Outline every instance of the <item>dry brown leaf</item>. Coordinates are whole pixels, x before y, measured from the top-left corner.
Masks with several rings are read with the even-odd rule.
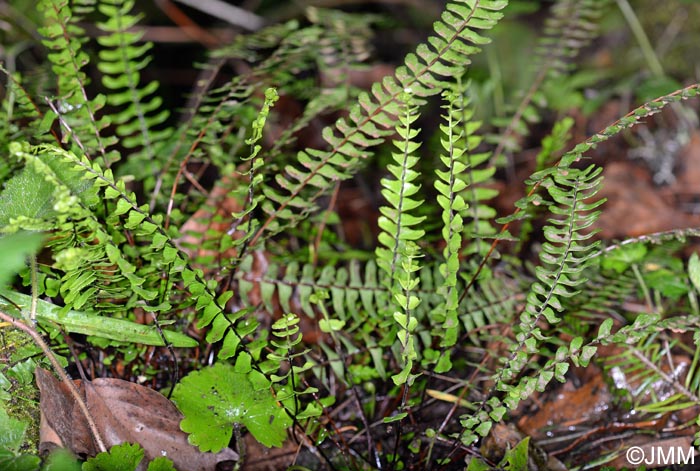
[[[226,449],[217,454],[201,452],[187,442],[187,435],[178,428],[182,416],[173,403],[156,391],[140,385],[117,379],[97,379],[91,382],[74,381],[83,396],[106,446],[110,447],[124,442],[139,443],[144,449],[146,459],[138,469],[146,469],[146,462],[160,456],[165,456],[172,460],[176,468],[183,471],[214,471],[218,463],[238,460],[238,455],[232,449]],[[37,367],[36,378],[41,394],[40,404],[42,417],[41,436],[42,448],[46,449],[47,443],[69,448],[73,453],[94,456],[98,451],[92,436],[85,424],[85,417],[79,412],[78,407],[65,385],[46,370]],[[61,440],[57,444],[56,437]]]
[[[554,426],[564,428],[585,423],[595,423],[605,419],[612,404],[612,397],[601,374],[599,374],[578,388],[573,387],[573,381],[568,382],[558,390],[557,394],[549,398],[537,412],[521,417],[518,423],[518,428],[526,434],[536,439],[545,438],[545,432]]]

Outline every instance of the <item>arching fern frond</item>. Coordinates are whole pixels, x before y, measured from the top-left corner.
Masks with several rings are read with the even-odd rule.
[[[560,76],[571,68],[572,61],[584,47],[588,45],[598,34],[598,24],[603,10],[610,0],[558,0],[554,4],[548,17],[545,22],[544,33],[537,46],[534,67],[536,73],[528,90],[525,91],[512,117],[507,123],[503,132],[498,135],[498,145],[494,153],[494,159],[500,157],[503,151],[517,151],[519,146],[513,139],[515,135],[528,136],[528,121],[537,121],[539,117],[537,102],[545,102],[542,96],[541,89],[546,80]]]
[[[265,195],[275,204],[262,205],[267,215],[252,241],[253,246],[262,238],[277,233],[289,224],[295,224],[305,215],[314,210],[316,200],[330,189],[335,181],[347,179],[368,154],[367,149],[380,143],[391,131],[393,116],[399,116],[398,97],[408,89],[417,97],[416,103],[420,104],[420,98],[440,93],[446,86],[444,80],[462,73],[464,66],[470,63],[469,56],[477,52],[489,40],[475,31],[492,28],[503,15],[499,12],[508,2],[490,0],[449,2],[440,20],[435,23],[434,30],[437,35],[429,37],[428,44],[418,45],[415,54],[409,54],[405,59],[405,65],[397,69],[395,78],[386,77],[382,83],[373,86],[371,95],[366,93],[359,95],[359,104],[351,109],[348,119],[340,118],[333,128],[326,128],[322,135],[331,147],[326,151],[309,149],[298,154],[296,165],[285,166],[285,175],[278,175],[276,180],[282,192],[269,189]]]

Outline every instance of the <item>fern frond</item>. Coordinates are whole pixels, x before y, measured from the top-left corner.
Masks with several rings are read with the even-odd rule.
[[[610,0],[558,0],[552,7],[552,12],[545,22],[544,33],[536,50],[540,62],[548,75],[557,75],[566,72],[570,67],[570,61],[597,36],[601,15]]]
[[[273,88],[265,90],[265,100],[261,109],[252,125],[252,136],[244,142],[251,147],[250,155],[242,160],[250,162],[249,169],[242,174],[248,177],[247,194],[244,198],[244,210],[232,213],[233,221],[229,234],[245,220],[246,226],[239,229],[242,233],[232,243],[232,247],[238,247],[236,259],[240,260],[244,255],[249,241],[255,231],[254,220],[251,216],[252,212],[258,207],[259,202],[263,199],[263,195],[258,192],[263,180],[263,176],[260,172],[265,160],[259,156],[262,147],[258,142],[262,139],[264,127],[272,107],[278,99],[277,91]],[[239,263],[233,262],[234,267]]]
[[[423,203],[413,198],[420,190],[420,185],[413,182],[420,176],[413,168],[419,159],[413,154],[421,145],[413,141],[420,131],[411,127],[417,118],[417,107],[412,104],[410,95],[406,93],[403,97],[405,101],[404,110],[399,117],[400,124],[396,130],[400,138],[393,142],[399,152],[392,152],[392,157],[396,165],[389,163],[388,168],[394,179],[384,178],[380,181],[383,187],[381,192],[389,205],[380,207],[381,215],[378,220],[378,225],[382,230],[378,238],[380,246],[376,250],[377,265],[384,270],[389,277],[395,279],[401,272],[401,254],[408,240],[414,242],[422,238],[426,234],[423,230],[413,228],[422,222],[426,217],[411,216],[411,212]]]
[[[546,80],[555,78],[570,70],[572,61],[584,47],[585,47],[597,36],[600,17],[609,0],[558,0],[554,4],[545,23],[544,34],[537,45],[534,66],[537,72],[529,88],[525,93],[512,117],[507,123],[503,132],[498,135],[498,145],[494,153],[494,160],[501,156],[504,150],[517,151],[519,146],[513,139],[515,135],[528,136],[528,121],[539,121],[539,114],[537,102],[543,103],[547,101],[542,97],[541,89]]]
[[[265,195],[275,204],[262,205],[268,216],[263,222],[252,241],[253,246],[267,233],[264,237],[277,233],[287,224],[295,224],[302,217],[315,209],[315,202],[333,186],[335,182],[349,178],[363,159],[369,155],[367,149],[380,143],[390,132],[394,116],[400,114],[398,99],[405,90],[411,90],[419,104],[421,98],[440,93],[446,86],[443,77],[449,78],[462,73],[464,66],[469,64],[469,56],[477,52],[480,46],[490,41],[475,31],[492,28],[503,15],[499,12],[508,2],[491,0],[475,1],[462,1],[449,2],[440,20],[435,23],[434,30],[437,35],[429,37],[428,44],[418,45],[415,54],[409,54],[405,59],[405,65],[397,69],[395,78],[386,77],[381,84],[377,83],[372,87],[372,94],[363,93],[359,96],[358,105],[350,109],[349,120],[341,118],[331,127],[324,129],[323,136],[330,146],[328,151],[308,149],[297,154],[297,164],[285,167],[285,175],[278,175],[276,180],[283,193],[269,189]]]
[[[22,137],[26,140],[58,140],[56,135],[51,135],[52,131],[42,122],[45,115],[41,108],[37,105],[23,85],[23,79],[19,73],[11,73],[0,65],[0,71],[6,75],[7,79],[5,95],[3,99],[3,108],[7,117],[3,120],[2,129],[3,134],[0,138],[0,142],[7,144]],[[28,126],[20,123],[32,123]],[[0,181],[4,180],[0,174]]]
[[[462,122],[461,108],[457,108],[458,94],[451,91],[447,91],[442,93],[446,103],[443,107],[446,111],[443,117],[444,123],[440,125],[442,134],[441,143],[445,153],[439,157],[446,169],[436,169],[435,187],[438,192],[437,201],[442,209],[442,220],[443,224],[442,235],[446,245],[443,251],[444,262],[439,266],[444,280],[440,289],[444,297],[444,306],[438,308],[445,313],[438,317],[438,322],[444,314],[442,325],[445,334],[440,346],[447,347],[455,345],[459,332],[458,313],[459,297],[457,290],[457,277],[460,267],[459,253],[462,247],[462,234],[464,230],[464,222],[463,215],[468,211],[468,206],[461,194],[468,184],[463,178],[468,166],[462,158],[468,149],[459,146],[459,140],[468,141],[459,130]]]
[[[57,79],[57,96],[51,110],[59,117],[65,134],[64,139],[71,140],[86,154],[95,157],[98,153],[107,168],[119,157],[114,153],[108,153],[107,148],[115,143],[115,139],[101,136],[101,131],[111,124],[108,116],[98,117],[99,112],[107,102],[105,95],[98,95],[91,100],[87,92],[88,78],[83,70],[89,62],[89,57],[82,47],[86,39],[84,30],[78,24],[78,19],[74,15],[66,0],[42,0],[38,9],[44,13],[45,25],[38,30],[44,38],[42,42],[49,51],[48,56]],[[82,13],[86,13],[93,7],[90,2],[76,2],[76,6]]]
[[[369,40],[372,36],[371,25],[380,18],[376,15],[347,13],[342,11],[313,7],[308,7],[306,13],[309,21],[320,26],[323,31],[323,36],[320,41],[318,50],[319,54],[318,59],[319,69],[324,75],[325,83],[323,88],[333,88],[346,82],[348,78],[348,72],[353,69],[359,69],[361,64],[371,55]]]
[[[116,134],[121,138],[120,143],[128,149],[140,149],[139,153],[130,154],[129,165],[134,165],[133,159],[138,160],[139,170],[143,171],[143,165],[153,167],[161,154],[159,147],[170,134],[168,129],[157,130],[158,126],[162,127],[169,113],[161,109],[162,99],[155,95],[159,85],[156,80],[144,85],[141,79],[141,72],[150,62],[149,53],[153,45],[147,41],[139,46],[143,33],[131,30],[141,18],[130,14],[134,7],[134,0],[101,0],[97,8],[108,20],[97,25],[106,35],[98,36],[97,41],[103,47],[99,52],[98,68],[103,73],[102,84],[108,89],[107,104],[121,110],[112,114],[113,123],[116,127]],[[146,173],[151,174],[158,169],[146,167]]]
[[[549,225],[544,228],[545,242],[540,253],[541,266],[536,267],[537,280],[533,284],[526,298],[526,305],[520,317],[520,324],[515,336],[516,342],[511,345],[512,352],[503,368],[496,374],[494,389],[506,392],[503,402],[490,394],[474,414],[463,418],[463,424],[466,429],[462,438],[466,444],[488,433],[494,421],[500,420],[507,410],[515,407],[522,398],[528,397],[537,390],[542,391],[553,378],[563,382],[568,367],[565,352],[571,352],[573,361],[588,362],[596,348],[589,348],[580,353],[583,338],[576,337],[569,348],[562,346],[555,358],[551,359],[536,376],[525,376],[514,385],[508,383],[519,377],[527,366],[530,356],[539,352],[539,343],[546,339],[540,324],[545,320],[551,325],[558,323],[563,309],[562,299],[568,299],[577,294],[576,288],[588,281],[581,275],[595,255],[599,241],[586,245],[586,241],[591,238],[595,231],[587,232],[600,213],[597,209],[604,201],[588,203],[589,199],[594,197],[600,188],[602,168],[591,166],[581,170],[570,166],[578,158],[575,154],[564,159],[560,166],[547,173],[541,184],[546,187],[551,199],[549,210],[554,217],[548,220]],[[579,360],[577,355],[586,357]]]
[[[462,135],[459,145],[464,149],[463,161],[467,166],[464,172],[464,179],[466,186],[461,192],[469,207],[465,212],[465,233],[468,243],[462,249],[462,255],[467,257],[476,254],[483,256],[489,248],[485,240],[493,236],[496,231],[492,224],[497,212],[486,202],[498,196],[498,191],[490,187],[494,182],[493,177],[496,171],[496,167],[490,164],[491,152],[476,152],[484,139],[478,133],[482,123],[474,120],[474,110],[470,105],[466,92],[469,86],[468,82],[463,85],[460,78],[457,83],[457,89],[461,91],[458,96],[457,110],[462,115],[459,117]]]

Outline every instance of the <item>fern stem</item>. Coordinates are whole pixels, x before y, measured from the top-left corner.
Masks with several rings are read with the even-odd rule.
[[[644,280],[638,265],[637,263],[633,263],[631,266],[633,272],[638,282],[643,294],[649,313],[656,313],[657,311],[654,306],[648,286]]]
[[[665,74],[662,66],[642,26],[632,8],[627,0],[615,0],[618,6],[634,35],[638,43],[648,65],[650,70],[655,77],[663,77]]]

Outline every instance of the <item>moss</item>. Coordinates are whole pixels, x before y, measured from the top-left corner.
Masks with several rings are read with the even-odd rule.
[[[38,453],[40,420],[39,392],[34,380],[34,369],[36,364],[32,357],[36,352],[36,348],[29,337],[21,331],[5,327],[0,329],[0,374],[0,407],[6,411],[10,418],[20,421],[26,426],[23,443],[18,451],[27,454],[34,454]]]

